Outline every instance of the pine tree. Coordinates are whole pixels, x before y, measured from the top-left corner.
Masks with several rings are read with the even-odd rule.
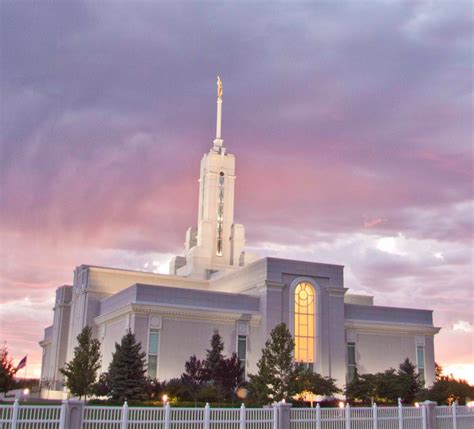
[[[286,325],[283,323],[278,325],[271,331],[270,338],[265,344],[261,358],[257,364],[259,371],[257,375],[250,375],[250,391],[255,401],[262,403],[273,401],[289,400],[293,395],[297,393],[298,388],[297,384],[298,372],[294,367],[292,354],[294,349],[294,341]]]
[[[7,347],[5,343],[0,351],[0,392],[8,392],[13,387],[14,383],[14,377],[17,371],[17,370],[13,363],[13,359],[9,356]]]
[[[122,337],[121,344],[115,343],[116,349],[112,357],[112,360],[109,366],[108,372],[110,379],[110,394],[113,399],[122,402],[126,400],[143,400],[146,396],[146,385],[147,381],[145,375],[146,371],[145,366],[145,361],[146,353],[141,351],[141,343],[137,343],[134,335],[130,330]]]
[[[205,373],[203,364],[201,360],[197,359],[196,355],[192,355],[189,360],[185,362],[185,372],[182,374],[181,379],[186,386],[188,390],[196,405],[197,399],[200,389],[203,385],[205,381]]]
[[[77,337],[78,344],[74,350],[74,355],[71,361],[66,364],[65,368],[59,370],[65,377],[65,385],[74,396],[82,397],[86,397],[92,393],[94,384],[97,377],[97,372],[101,365],[100,342],[96,339],[92,339],[92,327],[86,326]]]
[[[206,350],[206,357],[204,362],[205,372],[205,377],[210,381],[217,382],[219,377],[220,371],[224,357],[223,355],[224,345],[222,338],[216,329],[211,339],[211,348]]]
[[[399,366],[399,369],[397,373],[399,377],[399,396],[407,403],[413,403],[415,398],[417,394],[420,390],[422,386],[419,375],[415,366],[407,357]]]

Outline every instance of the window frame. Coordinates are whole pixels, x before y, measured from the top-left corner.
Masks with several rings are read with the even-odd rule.
[[[243,364],[244,372],[244,380],[246,377],[247,367],[248,347],[248,335],[242,334],[237,334],[236,345],[236,354],[240,363]],[[245,355],[244,359],[241,359],[239,355],[239,346],[240,340],[241,338],[245,338],[245,352],[244,350]]]
[[[158,378],[159,359],[160,353],[161,330],[161,329],[157,328],[153,328],[151,326],[148,330],[148,334],[147,353],[146,358],[147,356],[147,376],[154,378]],[[157,347],[156,354],[154,353],[150,353],[150,345],[151,341],[150,341],[152,333],[153,334],[157,334]],[[150,356],[155,357],[156,357],[156,366],[154,370],[155,371],[155,375],[154,377],[149,373],[150,369],[149,365],[150,357]]]
[[[416,356],[416,360],[417,370],[419,377],[419,379],[423,386],[427,385],[426,384],[426,354],[425,345],[421,344],[416,344],[416,350],[415,348]],[[421,350],[422,354],[422,361],[420,366],[419,354],[419,350]]]
[[[346,370],[347,368],[346,378],[347,382],[351,382],[354,376],[357,369],[356,343],[355,341],[346,341]],[[354,357],[354,362],[350,362],[349,359],[350,354],[349,353],[349,349],[352,348]],[[350,368],[353,368],[353,372],[352,374]]]
[[[305,276],[301,276],[294,279],[291,283],[289,289],[289,322],[288,324],[290,332],[294,338],[295,334],[295,291],[298,285],[303,282],[309,283],[312,286],[314,294],[314,306],[313,329],[313,364],[309,367],[315,372],[322,373],[321,361],[322,352],[320,347],[321,329],[320,315],[321,313],[321,288],[315,279]]]

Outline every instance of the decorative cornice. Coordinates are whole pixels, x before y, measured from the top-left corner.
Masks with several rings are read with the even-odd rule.
[[[52,343],[52,338],[47,338],[45,339],[44,339],[40,341],[39,340],[39,345],[42,347],[44,347]]]
[[[280,291],[285,287],[285,283],[276,281],[263,280],[255,284],[253,287],[255,287],[260,291],[265,289],[268,290],[273,290]]]
[[[239,311],[231,311],[221,310],[215,311],[205,310],[201,310],[193,308],[183,308],[162,306],[149,304],[141,304],[131,303],[111,312],[98,316],[94,320],[94,324],[99,324],[112,321],[120,318],[131,313],[136,314],[158,314],[168,319],[172,318],[182,320],[194,320],[215,321],[234,323],[242,319],[243,314],[251,317],[249,321],[250,324],[256,326],[260,323],[261,317],[259,314]]]
[[[348,288],[340,287],[327,287],[326,290],[328,291],[329,295],[330,296],[343,297],[348,290],[349,290]]]
[[[370,333],[401,334],[409,334],[434,335],[438,333],[441,328],[432,326],[400,323],[389,323],[359,320],[345,319],[345,329],[354,329],[358,332]]]

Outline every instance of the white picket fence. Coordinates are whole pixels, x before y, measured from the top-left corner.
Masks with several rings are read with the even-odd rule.
[[[239,408],[212,408],[208,405],[202,408],[148,407],[130,407],[126,404],[114,407],[86,405],[82,407],[82,429],[301,429],[474,429],[474,407],[458,406],[441,406],[433,407],[434,419],[427,418],[427,410],[424,405],[417,407],[371,407],[359,408],[347,406],[343,408],[297,408],[287,409],[289,420],[282,419],[282,407],[265,408],[261,409],[247,408],[243,405]],[[0,429],[69,429],[67,421],[67,402],[57,406],[43,405],[20,405],[17,401],[12,405],[0,404]]]
[[[290,412],[291,429],[307,429],[311,428],[322,429],[426,429],[426,414],[423,407],[379,407],[375,404],[373,407],[355,408],[348,405],[344,408],[320,408],[319,405],[315,408],[311,409],[292,409]]]
[[[176,408],[168,406],[156,408],[138,407],[129,407],[125,403],[123,407],[104,407],[88,406],[84,407],[83,429],[180,429],[195,429],[199,428],[214,429],[274,429],[276,423],[277,409],[266,408],[262,409],[246,408],[243,404],[240,408],[211,408],[208,404],[203,408]]]
[[[474,407],[462,406],[438,406],[435,411],[436,415],[436,429],[474,429]]]
[[[353,408],[348,405],[343,409],[325,408],[320,408],[319,403],[316,408],[291,409],[290,414],[291,429],[400,429],[474,429],[474,407],[451,405],[453,406],[434,406],[436,428],[431,428],[427,418],[427,412],[425,406],[413,407],[378,407],[375,403],[373,407]]]

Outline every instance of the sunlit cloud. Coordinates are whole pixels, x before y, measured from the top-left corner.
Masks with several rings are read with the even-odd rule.
[[[236,222],[245,224],[248,250],[265,255],[344,264],[346,285],[352,291],[374,294],[376,304],[433,308],[435,324],[444,328],[436,339],[437,358],[444,365],[474,362],[472,318],[472,236],[474,229],[472,187],[472,97],[470,1],[452,3],[370,2],[275,4],[260,2],[244,5],[227,3],[213,9],[212,17],[205,8],[188,3],[115,3],[113,8],[99,2],[77,2],[73,4],[6,2],[2,7],[1,144],[0,255],[1,333],[16,358],[29,354],[29,365],[39,369],[41,329],[51,323],[55,287],[72,282],[73,269],[82,263],[165,273],[171,256],[182,253],[185,230],[196,223],[199,159],[211,147],[215,124],[215,74],[222,75],[225,88],[223,134],[227,150],[236,156]]]
[[[474,385],[474,364],[451,364],[443,368],[443,375],[449,376],[453,376],[455,378],[459,379],[466,380],[469,384]]]
[[[470,333],[474,332],[474,326],[470,323],[468,321],[460,320],[453,324],[453,328],[451,328],[455,331],[460,331]]]

